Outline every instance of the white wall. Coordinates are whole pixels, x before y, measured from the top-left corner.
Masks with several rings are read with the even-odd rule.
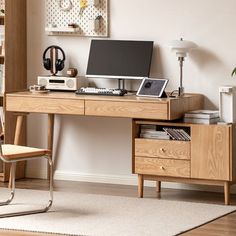
[[[236,4],[235,0],[128,0],[110,0],[110,38],[115,39],[155,40],[155,48],[151,72],[152,77],[165,77],[170,79],[168,89],[172,90],[178,87],[178,62],[174,54],[165,46],[168,41],[182,37],[187,40],[193,41],[199,45],[198,50],[192,52],[184,64],[184,83],[185,91],[201,93],[207,95],[206,108],[218,107],[218,86],[226,84],[236,85],[236,81],[230,78],[231,71],[236,64],[236,52],[235,47],[236,39],[235,14]],[[55,153],[57,158],[56,167],[56,178],[101,180],[111,182],[118,182],[124,180],[128,180],[131,175],[131,121],[127,119],[118,119],[87,117],[57,116],[55,130]],[[90,42],[90,38],[70,37],[49,37],[44,34],[44,0],[28,0],[28,85],[34,84],[38,75],[45,74],[42,64],[42,55],[44,48],[51,44],[57,44],[65,50],[67,57],[67,65],[78,67],[80,75],[85,74]],[[42,146],[46,144],[46,119],[33,115],[28,124],[28,141],[30,145]],[[28,165],[28,176],[43,176],[45,168],[39,168],[42,164],[36,165],[32,163]],[[111,81],[97,81],[99,86],[110,87]]]

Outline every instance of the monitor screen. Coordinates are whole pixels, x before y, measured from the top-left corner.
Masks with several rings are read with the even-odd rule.
[[[133,41],[111,40],[92,40],[91,43],[88,63],[86,75],[88,77],[114,78],[123,79],[143,79],[143,77],[149,77],[150,70],[152,57],[153,47],[153,41]]]

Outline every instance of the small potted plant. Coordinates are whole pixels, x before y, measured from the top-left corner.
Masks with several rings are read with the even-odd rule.
[[[236,67],[235,67],[232,72],[231,75],[232,77],[236,76]]]

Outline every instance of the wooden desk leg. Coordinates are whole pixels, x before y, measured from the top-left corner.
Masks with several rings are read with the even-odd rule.
[[[53,114],[48,114],[48,149],[52,151],[53,151],[53,141],[54,125],[54,119],[55,115]],[[47,166],[47,179],[49,179],[50,175],[50,166]],[[52,155],[51,153],[51,157],[52,159]]]
[[[16,126],[15,132],[14,143],[15,145],[19,145],[20,141],[21,130],[22,128],[23,121],[24,115],[17,115]],[[12,172],[12,168],[10,168],[9,186],[10,189],[12,185],[12,179],[11,177],[13,173]]]
[[[143,198],[143,190],[144,180],[143,175],[140,175],[139,173],[138,178],[138,196],[139,198]]]
[[[229,182],[225,182],[224,185],[224,191],[225,205],[229,205],[230,203],[230,183]]]
[[[156,181],[156,190],[159,194],[161,191],[161,181]]]

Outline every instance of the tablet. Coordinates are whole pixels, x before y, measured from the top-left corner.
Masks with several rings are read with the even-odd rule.
[[[168,80],[166,79],[162,79],[148,78],[144,78],[140,86],[136,95],[139,96],[156,97],[162,97],[163,93],[168,82]]]

